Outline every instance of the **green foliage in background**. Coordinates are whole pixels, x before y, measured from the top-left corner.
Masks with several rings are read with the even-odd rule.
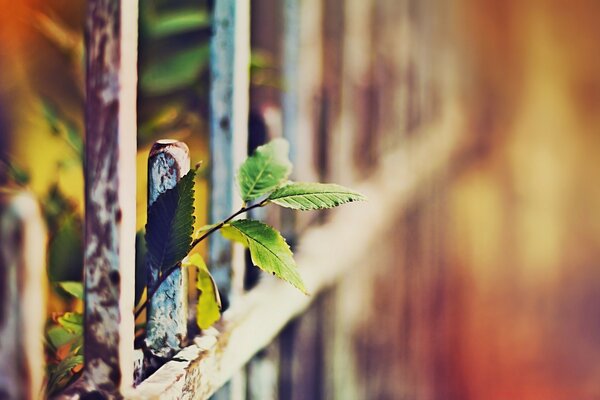
[[[78,377],[81,373],[83,366],[83,314],[76,312],[67,312],[55,315],[52,321],[48,323],[46,330],[47,376],[46,393],[49,396],[55,394]],[[57,283],[55,288],[60,289],[74,298],[83,301],[83,285],[79,282],[66,281]]]

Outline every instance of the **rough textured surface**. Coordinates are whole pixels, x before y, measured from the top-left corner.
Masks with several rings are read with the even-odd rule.
[[[183,347],[187,338],[187,311],[188,300],[187,295],[188,275],[179,268],[167,278],[156,291],[149,301],[145,343],[149,350],[156,356],[164,358],[170,357]],[[150,152],[148,164],[148,210],[161,193],[162,193],[176,186],[177,182],[190,170],[189,148],[182,142],[163,140],[154,144]],[[147,276],[148,288],[154,288],[159,277],[159,271],[148,264]]]
[[[133,377],[133,282],[135,259],[135,165],[136,143],[135,108],[137,11],[135,2],[111,0],[93,0],[88,3],[86,49],[86,133],[85,244],[84,267],[86,294],[84,351],[86,381],[99,390],[115,395],[120,388],[131,386]]]
[[[245,157],[247,148],[248,101],[249,79],[248,71],[249,59],[249,0],[224,0],[215,2],[213,21],[213,36],[211,42],[211,90],[210,94],[211,116],[210,126],[211,138],[210,148],[211,152],[211,174],[210,221],[215,222],[225,219],[240,205],[235,189],[235,172]],[[217,235],[210,237],[209,247],[210,251],[208,264],[221,293],[224,309],[229,306],[232,287],[232,273],[231,269],[232,249],[230,242]],[[237,273],[243,275],[243,268]]]
[[[44,225],[37,201],[29,194],[14,192],[0,189],[0,366],[0,399],[34,399],[40,396],[44,374],[44,356],[42,338],[45,322],[46,283],[45,264],[46,237]]]

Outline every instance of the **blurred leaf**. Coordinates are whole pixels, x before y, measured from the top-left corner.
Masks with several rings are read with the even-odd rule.
[[[79,313],[73,312],[68,312],[63,315],[57,318],[58,324],[67,330],[67,331],[77,335],[83,335],[83,315]]]
[[[161,38],[210,27],[211,23],[210,17],[207,11],[195,7],[176,10],[155,14],[150,12],[146,13],[142,21],[143,27],[148,35],[153,38]]]
[[[2,179],[7,178],[15,184],[19,186],[23,186],[27,185],[30,181],[30,174],[25,170],[16,164],[7,160],[0,159],[0,184],[2,181]]]
[[[200,47],[196,46],[188,49],[177,51],[175,54],[167,55],[143,69],[140,78],[140,88],[149,94],[156,95],[163,94],[192,85],[198,78],[201,72],[206,66],[209,60],[209,44],[205,44]]]
[[[47,329],[46,333],[48,340],[52,347],[56,350],[59,348],[72,341],[80,335],[76,334],[67,330],[63,327],[59,325],[52,325]]]
[[[145,230],[143,229],[138,231],[136,235],[136,249],[135,282],[135,299],[134,303],[136,306],[139,302],[145,289],[147,280],[146,271],[146,261],[147,251],[145,239]]]
[[[207,329],[220,319],[221,301],[217,286],[206,265],[202,257],[198,254],[194,254],[187,260],[186,265],[194,265],[197,269],[197,279],[196,286],[199,292],[196,314],[196,321],[200,329]]]
[[[83,300],[84,294],[83,284],[81,282],[71,281],[64,281],[62,282],[58,282],[58,285],[64,290],[73,296],[78,299]]]
[[[77,129],[72,122],[68,121],[50,101],[42,99],[42,104],[44,111],[44,115],[54,135],[55,135],[63,139],[74,151],[80,161],[84,160],[84,149],[82,135]]]
[[[231,235],[231,230],[236,230],[239,232],[232,235],[238,240],[241,236],[241,241],[245,246],[249,248],[252,261],[254,265],[267,272],[272,273],[276,276],[291,284],[307,295],[307,291],[301,277],[298,272],[291,250],[279,232],[270,226],[255,220],[243,219],[234,221],[225,229]]]
[[[183,102],[182,103],[170,104],[163,105],[159,111],[153,112],[151,116],[138,126],[138,135],[144,138],[148,138],[158,130],[171,126],[179,120],[181,116],[181,111],[184,106]]]
[[[76,354],[78,355],[73,355],[66,358],[55,365],[50,365],[48,368],[48,378],[46,391],[48,395],[52,395],[56,392],[64,387],[67,383],[68,379],[72,377],[74,369],[82,365],[83,365],[83,355]]]
[[[332,184],[292,182],[288,184],[280,187],[270,194],[267,200],[281,206],[297,210],[315,210],[335,207],[348,202],[367,200],[364,196],[357,192],[351,190],[340,185]]]
[[[83,253],[82,230],[80,221],[73,216],[68,216],[60,219],[61,223],[57,223],[58,227],[49,244],[48,269],[48,273],[51,281],[76,281],[81,280],[83,269]]]
[[[251,156],[246,159],[239,169],[237,177],[241,196],[245,202],[255,199],[272,191],[284,182],[292,171],[292,165],[288,157],[289,149],[289,144],[285,139],[278,138],[262,146],[259,146]]]
[[[192,169],[179,181],[175,187],[161,194],[149,209],[145,235],[147,250],[147,261],[156,266],[164,273],[181,261],[189,252],[192,239],[194,220],[194,179],[196,171]]]

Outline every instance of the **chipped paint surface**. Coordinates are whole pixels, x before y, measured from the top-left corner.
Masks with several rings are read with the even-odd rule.
[[[132,269],[134,263],[135,201],[128,183],[135,180],[135,104],[127,96],[128,91],[135,90],[135,79],[123,80],[136,65],[121,65],[121,51],[132,51],[122,48],[122,16],[128,25],[135,27],[137,23],[137,8],[125,6],[124,0],[89,0],[88,5],[86,27],[86,117],[85,224],[84,277],[86,291],[84,344],[85,372],[81,387],[83,391],[99,390],[108,397],[119,397],[119,390],[123,381],[127,385],[134,379],[126,372],[124,377],[122,371],[130,371],[128,354],[133,352],[133,299],[129,293],[133,290]],[[128,108],[130,115],[123,112]]]
[[[249,0],[222,0],[214,3],[213,32],[210,47],[211,52],[210,129],[211,169],[210,176],[211,182],[209,220],[215,222],[225,219],[241,206],[235,191],[235,172],[247,154],[247,141],[249,78],[248,72],[249,58]],[[231,243],[219,235],[212,235],[209,240],[209,266],[221,293],[224,309],[229,306],[232,286],[231,274],[232,248]]]
[[[188,300],[187,296],[188,274],[179,269],[172,273],[159,287],[149,301],[145,344],[153,355],[163,358],[169,358],[182,349],[187,338],[187,320]],[[148,209],[161,194],[175,187],[180,178],[184,176],[190,169],[189,149],[184,143],[170,140],[163,140],[155,143],[150,152],[148,164]],[[160,271],[147,263],[147,276],[148,288],[152,288],[157,284]]]

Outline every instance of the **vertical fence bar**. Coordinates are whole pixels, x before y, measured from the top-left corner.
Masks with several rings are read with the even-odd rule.
[[[222,0],[215,3],[213,13],[213,35],[211,41],[211,84],[210,97],[211,175],[210,220],[216,222],[225,219],[240,205],[235,192],[235,173],[246,154],[249,90],[249,58],[250,54],[249,43],[249,0]],[[224,308],[229,305],[232,286],[231,275],[232,248],[230,243],[219,236],[211,236],[209,247],[210,266],[222,296]],[[241,275],[243,268],[236,273]],[[235,277],[238,282],[242,276]]]
[[[246,155],[249,96],[250,26],[250,0],[221,0],[214,3],[211,48],[210,130],[211,170],[210,176],[211,188],[209,216],[212,222],[217,222],[226,218],[242,204],[235,192],[235,173]],[[243,291],[244,271],[244,255],[240,248],[236,252],[230,243],[218,235],[213,235],[209,243],[209,264],[213,275],[220,291],[224,309],[228,307],[235,294]],[[219,399],[233,399],[242,398],[245,391],[243,377],[241,373],[231,383],[213,396]]]
[[[35,199],[29,194],[0,189],[0,399],[33,399],[42,397],[42,385],[44,377],[44,361],[43,334],[45,322],[46,282],[45,260],[46,252],[46,237],[44,225],[39,207]]]
[[[128,390],[133,384],[133,372],[135,236],[136,127],[137,39],[137,2],[130,0],[89,0],[88,5],[86,27],[86,103],[85,236],[84,272],[86,289],[84,350],[85,360],[85,377],[96,389],[109,393]]]
[[[184,346],[187,336],[187,295],[188,277],[187,272],[178,268],[162,283],[149,300],[147,312],[146,343],[148,348],[154,355],[164,358],[171,357]],[[170,189],[174,188],[179,180],[190,171],[190,160],[189,149],[185,143],[172,140],[162,140],[155,143],[150,152],[148,163],[148,211],[159,195]],[[148,294],[159,281],[160,266],[153,266],[147,263],[147,276]]]

